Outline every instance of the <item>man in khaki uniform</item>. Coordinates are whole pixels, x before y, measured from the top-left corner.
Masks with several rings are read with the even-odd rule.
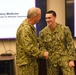
[[[42,47],[43,46],[39,44],[38,45],[38,41],[36,35],[36,31],[34,25],[35,24],[40,20],[41,16],[41,10],[38,8],[34,7],[29,9],[27,14],[27,18],[22,22],[17,31],[16,40],[16,48],[17,52],[16,57],[17,70],[17,74],[20,75],[38,75],[38,67],[37,58],[43,58],[47,59],[48,57],[48,52]],[[40,46],[41,47],[39,51],[38,47],[40,45]]]
[[[75,49],[73,39],[70,31],[68,27],[64,25],[58,24],[60,23],[55,22],[56,18],[56,14],[55,11],[51,10],[47,12],[45,18],[46,18],[47,26],[39,32],[39,36],[43,42],[46,49],[49,53],[49,58],[47,60],[47,65],[48,63],[47,67],[48,65],[47,70],[47,75],[58,75],[59,73],[58,74],[59,67],[60,67],[63,74],[64,75],[74,75],[74,68],[75,64],[74,63],[75,58],[74,56],[75,54],[74,47]]]

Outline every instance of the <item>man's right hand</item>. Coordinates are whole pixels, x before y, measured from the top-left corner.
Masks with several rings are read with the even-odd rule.
[[[49,54],[47,50],[45,53],[44,51],[44,58],[47,59],[48,59],[48,54]]]

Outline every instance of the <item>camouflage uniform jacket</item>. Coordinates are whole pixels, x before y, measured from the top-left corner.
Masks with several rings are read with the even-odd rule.
[[[25,20],[24,20],[20,26],[17,31],[17,33],[16,38],[17,36],[16,40],[16,44],[17,56],[16,54],[17,65],[20,66],[25,65],[31,63],[35,64],[35,63],[37,60],[37,58],[42,57],[43,57],[45,49],[41,50],[38,49],[38,45],[37,40],[35,27],[29,23]]]
[[[63,25],[61,25],[57,23],[57,25],[54,31],[52,32],[50,28],[48,27],[50,26],[47,26],[39,32],[39,36],[40,38],[43,42],[46,49],[49,53],[49,58],[51,59],[48,59],[52,61],[57,60],[63,56],[69,57],[68,58],[68,60],[75,60],[74,53],[76,52],[74,50],[75,46],[74,48],[74,43],[72,38],[71,33],[68,27]]]

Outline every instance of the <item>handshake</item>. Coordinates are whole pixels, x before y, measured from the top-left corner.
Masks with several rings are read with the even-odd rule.
[[[45,53],[44,51],[44,58],[47,59],[48,59],[48,56],[49,54],[47,50]]]

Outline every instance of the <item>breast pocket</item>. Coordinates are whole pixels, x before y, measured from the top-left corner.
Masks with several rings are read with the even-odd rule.
[[[52,37],[47,35],[44,39],[42,39],[46,48],[48,48],[52,46],[52,41],[53,43],[52,38]]]

